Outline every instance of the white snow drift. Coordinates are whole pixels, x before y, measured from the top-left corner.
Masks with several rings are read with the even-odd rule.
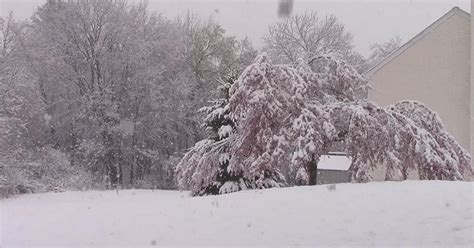
[[[45,246],[116,246],[120,245],[132,247],[153,245],[162,246],[295,246],[299,245],[320,246],[347,245],[352,246],[468,246],[473,244],[473,182],[407,181],[358,184],[340,184],[335,187],[319,186],[272,189],[240,192],[226,195],[205,197],[190,197],[188,192],[134,190],[120,191],[118,195],[115,191],[71,192],[28,195],[0,201],[1,215],[0,247],[22,246],[34,247]]]

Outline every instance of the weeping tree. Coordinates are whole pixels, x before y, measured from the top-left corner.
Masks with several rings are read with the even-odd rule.
[[[464,174],[470,170],[470,156],[445,130],[439,119],[431,120],[426,119],[421,115],[410,116],[400,112],[400,104],[384,108],[378,107],[372,103],[362,103],[355,105],[346,103],[330,108],[333,123],[337,126],[337,133],[343,133],[352,155],[353,161],[350,169],[353,173],[354,181],[364,182],[372,180],[370,170],[381,167],[385,170],[385,180],[406,180],[410,170],[418,171],[420,179],[462,180]],[[416,123],[420,118],[425,122],[431,122],[430,126],[438,126],[443,128],[435,131]],[[414,106],[419,107],[418,111],[429,114],[433,113],[428,109],[423,109],[421,104],[414,102],[409,102]]]
[[[384,108],[379,107],[359,96],[366,94],[368,83],[354,68],[343,61],[330,56],[319,56],[306,63],[301,61],[294,66],[280,65],[273,65],[265,55],[260,55],[242,74],[230,89],[230,98],[227,111],[234,123],[234,129],[227,139],[229,161],[226,167],[227,171],[235,175],[241,175],[243,181],[247,181],[246,188],[261,188],[276,187],[287,184],[315,184],[316,167],[322,154],[326,153],[338,142],[344,142],[344,149],[353,156],[350,169],[354,181],[361,182],[371,181],[371,169],[384,168],[386,180],[404,180],[410,169],[417,169],[421,179],[462,180],[467,173],[472,173],[469,154],[449,135],[436,114],[420,103],[404,102]],[[194,156],[192,160],[182,159],[189,162],[181,163],[180,179],[182,188],[190,188],[194,192],[205,182],[209,182],[209,178],[216,178],[218,156],[219,142],[214,142],[210,145],[202,141],[200,153],[190,152],[185,156]],[[195,166],[196,161],[207,166]]]
[[[472,173],[471,158],[467,151],[459,145],[452,135],[446,132],[439,116],[433,111],[424,105],[420,103],[412,101],[403,101],[401,102],[389,107],[389,109],[405,116],[414,122],[418,126],[424,129],[435,139],[437,144],[440,148],[438,150],[442,151],[441,156],[446,159],[449,163],[460,164],[458,168],[461,175],[469,175]],[[431,179],[432,175],[430,173],[419,175],[424,179]],[[406,174],[404,174],[404,179],[406,179]],[[455,165],[451,165],[450,167],[455,167]],[[428,170],[429,173],[432,170]],[[457,173],[454,170],[453,173]]]

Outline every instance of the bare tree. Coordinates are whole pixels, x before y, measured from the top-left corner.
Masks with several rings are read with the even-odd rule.
[[[191,100],[197,100],[197,104],[193,105],[199,108],[205,105],[207,100],[214,94],[217,87],[216,78],[239,72],[255,58],[256,52],[247,39],[239,41],[232,37],[225,36],[225,30],[217,23],[213,19],[202,20],[196,15],[189,12],[176,18],[175,22],[178,28],[180,44],[178,46],[180,53],[178,55],[184,66],[183,71],[190,69],[188,78],[192,80],[191,90],[190,94]],[[195,113],[195,109],[190,109]]]
[[[168,69],[167,60],[158,58],[164,58],[169,44],[165,38],[167,34],[172,32],[169,23],[159,16],[148,12],[145,4],[129,5],[124,1],[82,1],[50,1],[37,10],[32,22],[30,36],[25,46],[28,50],[30,68],[34,74],[51,119],[49,140],[53,146],[69,152],[72,158],[95,173],[110,175],[112,183],[123,183],[130,184],[149,172],[157,156],[161,152],[155,139],[165,122],[171,125],[168,116],[160,116],[155,112],[159,101],[155,96],[159,94],[166,82],[164,72]]]
[[[276,63],[295,63],[300,58],[308,61],[312,58],[321,55],[331,54],[348,61],[355,67],[363,66],[365,62],[362,56],[358,55],[353,48],[353,35],[347,31],[344,25],[333,15],[329,15],[322,18],[316,12],[313,11],[302,14],[296,15],[278,22],[270,26],[268,32],[263,38],[265,45],[264,50],[266,50]]]
[[[385,58],[402,45],[402,40],[399,36],[395,36],[397,37],[392,38],[388,41],[383,43],[375,43],[370,46],[370,50],[371,52],[368,59],[368,63],[371,67],[374,66]]]
[[[42,115],[44,106],[41,101],[32,78],[24,62],[21,45],[25,35],[25,25],[15,21],[12,12],[6,19],[0,18],[0,132],[3,131],[0,136],[0,144],[8,141],[9,147],[1,146],[0,153],[32,146],[39,133],[33,122]]]

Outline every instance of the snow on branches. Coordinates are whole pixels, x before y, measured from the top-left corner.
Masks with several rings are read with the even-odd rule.
[[[241,167],[246,177],[257,179],[257,183],[264,179],[265,172],[277,175],[281,173],[288,174],[301,184],[307,184],[310,180],[308,164],[327,150],[326,141],[331,140],[335,130],[330,123],[328,114],[322,109],[323,105],[316,100],[308,99],[309,92],[318,95],[321,84],[316,81],[312,84],[308,84],[308,80],[317,78],[310,74],[310,70],[302,66],[298,69],[285,66],[273,66],[268,60],[266,56],[260,56],[241,76],[231,90],[233,94],[230,100],[230,108],[235,120],[238,124],[232,146],[232,157],[229,167]]]
[[[471,175],[473,171],[471,165],[471,157],[467,151],[459,145],[455,139],[447,132],[438,115],[423,104],[412,101],[403,101],[389,107],[389,109],[405,116],[413,121],[417,126],[422,128],[428,132],[436,141],[438,155],[446,162],[447,167],[446,169],[452,174],[457,176],[457,179],[462,179],[462,177]],[[422,179],[435,179],[432,177],[440,177],[436,175],[437,168],[432,166],[432,164],[427,163],[421,166],[426,166],[425,170],[420,171],[424,173],[421,175]],[[442,169],[439,171],[443,172],[446,170]],[[457,175],[459,172],[462,176]]]
[[[229,107],[228,103],[229,97],[229,90],[235,79],[234,75],[226,78],[217,80],[220,84],[219,89],[223,97],[209,102],[211,105],[198,110],[205,115],[203,126],[209,133],[209,138],[203,140],[196,143],[185,155],[177,166],[176,170],[178,177],[178,185],[182,188],[187,189],[191,189],[193,195],[219,194],[228,193],[248,188],[248,180],[244,179],[240,170],[232,170],[228,168],[230,158],[229,149],[229,141],[230,137],[234,131],[234,122],[229,113]]]
[[[232,126],[222,125],[213,129],[217,139],[200,141],[183,159],[179,166],[182,186],[190,186],[194,193],[213,182],[220,172],[217,166],[223,153],[227,159],[224,170],[231,175],[239,175],[239,179],[246,187],[230,187],[232,191],[249,188],[261,188],[276,187],[288,184],[315,184],[317,167],[321,155],[325,154],[338,142],[344,141],[344,149],[352,155],[352,164],[350,168],[354,181],[362,182],[371,180],[371,170],[382,167],[387,180],[406,180],[409,170],[417,169],[421,179],[462,180],[465,173],[471,173],[470,156],[447,132],[438,116],[424,105],[414,102],[403,102],[384,108],[379,107],[365,99],[369,83],[353,68],[342,61],[329,56],[321,56],[312,60],[307,64],[300,62],[298,66],[273,65],[264,54],[257,57],[253,64],[249,66],[232,86],[229,92],[230,100],[221,111],[232,120]],[[215,109],[208,112],[208,120],[214,120],[220,113],[214,115]],[[223,185],[227,182],[221,180],[218,185]]]
[[[462,171],[468,171],[470,167],[470,157],[445,130],[442,125],[439,118],[433,118],[434,113],[419,103],[411,102],[403,102],[387,108],[380,108],[371,103],[343,103],[327,109],[331,112],[331,119],[337,127],[338,132],[346,134],[345,140],[353,159],[351,170],[356,181],[367,181],[371,180],[370,170],[381,166],[386,169],[385,179],[390,180],[406,180],[410,169],[417,169],[422,179],[463,180]],[[409,109],[402,105],[409,105],[415,108]],[[436,129],[427,129],[431,126]]]

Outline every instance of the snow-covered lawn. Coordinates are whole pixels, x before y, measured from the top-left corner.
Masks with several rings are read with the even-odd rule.
[[[474,244],[473,213],[473,183],[463,182],[408,181],[404,182],[386,182],[362,184],[339,184],[334,191],[325,186],[299,187],[240,192],[228,195],[192,198],[185,192],[133,190],[121,191],[117,195],[115,191],[74,192],[28,195],[0,201],[1,240],[0,247],[25,246],[89,246],[112,247],[120,245],[132,247],[156,245],[161,246],[294,246],[302,245],[315,246],[431,246],[468,246]]]

